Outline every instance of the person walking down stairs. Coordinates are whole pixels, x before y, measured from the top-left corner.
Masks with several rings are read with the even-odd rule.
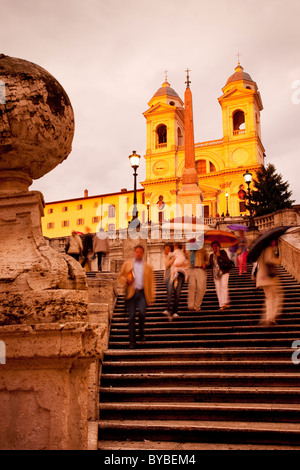
[[[141,342],[145,341],[144,327],[146,315],[147,306],[151,304],[155,301],[155,290],[154,275],[152,267],[143,259],[144,255],[144,249],[142,245],[139,245],[134,248],[134,257],[131,259],[124,262],[118,279],[120,283],[124,285],[126,292],[127,307],[129,315],[129,333],[130,349],[134,349],[136,346],[136,339],[135,324],[136,310],[139,309],[139,338]]]
[[[210,256],[210,267],[212,268],[214,281],[215,286],[220,308],[221,311],[229,308],[229,289],[228,291],[229,273],[234,263],[230,261],[227,254],[225,250],[221,250],[220,242],[214,241],[211,245],[213,252]]]
[[[263,288],[265,295],[265,309],[260,321],[260,325],[277,325],[276,319],[281,315],[283,300],[283,290],[281,286],[279,278],[275,268],[281,264],[281,256],[276,254],[275,250],[277,247],[277,240],[272,240],[269,245],[262,252],[258,260],[258,267],[256,281],[257,288]]]

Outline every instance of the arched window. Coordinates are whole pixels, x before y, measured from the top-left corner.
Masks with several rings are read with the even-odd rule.
[[[178,127],[177,131],[178,141],[178,146],[182,146],[184,144],[183,139],[183,137],[181,129]]]
[[[195,165],[196,169],[196,171],[198,175],[205,174],[207,173],[206,164],[206,160],[202,159],[197,161],[196,161]]]
[[[209,162],[210,172],[215,172],[216,170],[215,165],[211,162]]]
[[[156,139],[157,145],[155,146],[160,147],[166,147],[167,145],[167,126],[162,124],[158,126],[156,130],[157,140]]]
[[[245,115],[243,111],[239,110],[237,110],[233,115],[233,134],[235,135],[244,134],[245,132]]]

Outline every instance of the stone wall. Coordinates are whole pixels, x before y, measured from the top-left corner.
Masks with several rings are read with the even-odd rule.
[[[296,279],[300,282],[300,228],[292,228],[284,235],[280,239],[279,243],[279,247],[282,257],[282,263],[290,274]]]

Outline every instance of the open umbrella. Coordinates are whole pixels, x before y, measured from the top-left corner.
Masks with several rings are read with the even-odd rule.
[[[234,245],[238,242],[238,239],[235,235],[228,231],[216,230],[210,230],[204,233],[204,241],[206,244],[210,244],[215,241],[217,241],[220,243],[221,247],[230,247]]]
[[[227,227],[229,230],[238,231],[248,231],[248,227],[244,225],[240,224],[230,224],[232,225],[228,225]]]
[[[256,262],[264,248],[266,248],[269,244],[271,240],[279,238],[282,235],[291,227],[289,226],[282,226],[284,227],[279,227],[272,229],[267,232],[266,232],[261,235],[254,241],[249,250],[248,255],[248,261],[252,262]]]

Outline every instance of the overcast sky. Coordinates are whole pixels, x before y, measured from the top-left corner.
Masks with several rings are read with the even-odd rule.
[[[70,98],[75,114],[75,134],[72,151],[67,160],[46,176],[34,182],[31,188],[43,192],[46,202],[64,199],[82,197],[85,188],[92,195],[118,191],[122,188],[133,189],[133,178],[128,158],[133,149],[143,156],[146,150],[146,120],[142,114],[148,107],[147,103],[164,81],[164,71],[168,69],[168,81],[183,100],[186,68],[190,69],[191,88],[193,96],[195,142],[222,138],[221,108],[217,100],[222,94],[222,89],[237,64],[237,53],[241,52],[240,63],[258,85],[264,108],[261,113],[262,141],[267,155],[266,163],[274,163],[276,168],[290,184],[294,198],[300,204],[300,131],[299,127],[300,107],[300,0],[105,0],[0,0],[0,53],[32,61],[49,71],[63,86]],[[145,165],[143,161],[139,170],[139,181],[145,180]]]

